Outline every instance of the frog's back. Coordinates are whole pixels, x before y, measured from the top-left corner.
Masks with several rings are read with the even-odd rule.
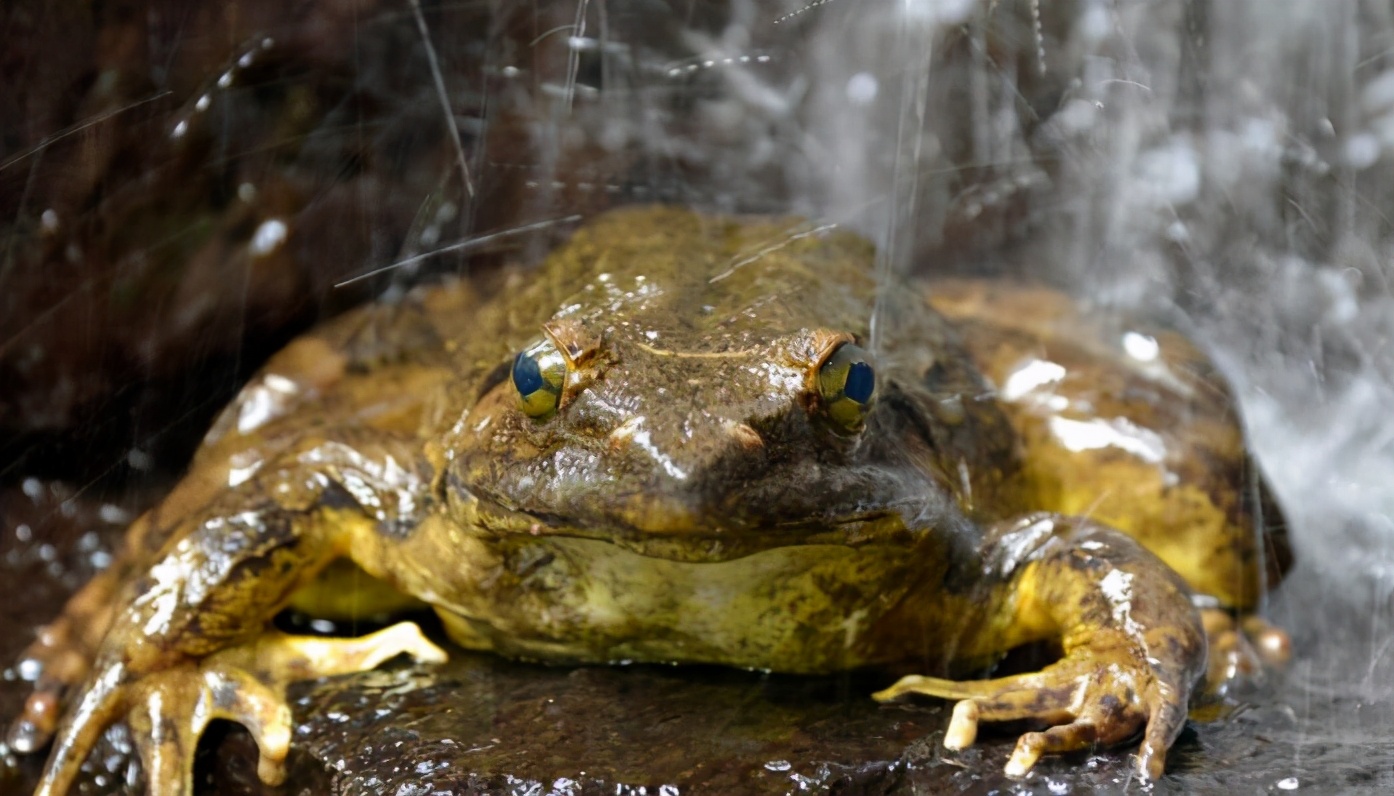
[[[1183,576],[1198,592],[1216,598],[1222,606],[1251,611],[1291,564],[1284,519],[1261,472],[1249,454],[1232,394],[1208,358],[1177,333],[1083,318],[1072,299],[1049,289],[1006,282],[944,280],[929,286],[930,305],[953,320],[1018,432],[1024,451],[1025,500],[1036,508],[1097,519],[1131,534]]]

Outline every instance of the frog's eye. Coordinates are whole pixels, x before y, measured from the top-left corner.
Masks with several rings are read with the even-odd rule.
[[[520,352],[514,360],[511,370],[511,379],[520,399],[520,406],[524,413],[536,419],[545,419],[555,412],[558,406],[567,370],[566,361],[550,340],[544,340]]]
[[[838,425],[848,430],[855,430],[860,427],[871,404],[874,392],[875,377],[868,353],[856,345],[848,343],[840,346],[820,367],[818,374],[818,385],[827,414]]]

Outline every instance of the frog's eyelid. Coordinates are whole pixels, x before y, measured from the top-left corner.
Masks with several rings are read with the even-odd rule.
[[[847,332],[822,329],[812,333],[810,342],[812,347],[816,352],[809,365],[809,372],[813,375],[816,383],[816,375],[823,366],[843,345],[850,344],[859,345],[857,336]]]
[[[570,319],[555,319],[542,324],[543,332],[556,348],[566,363],[569,370],[576,370],[594,356],[601,342],[575,321]]]
[[[535,357],[549,353],[548,348],[560,356],[566,368],[568,374],[576,369],[572,359],[565,347],[559,343],[555,336],[549,330],[544,327],[543,336],[533,340],[511,355],[515,357],[519,351]],[[510,358],[508,362],[510,369],[514,360]]]
[[[572,350],[572,346],[567,345],[548,325],[543,325],[543,332],[546,338],[558,351],[567,365],[568,370],[573,370],[575,366],[575,355]],[[532,350],[536,348],[536,343],[525,350]]]

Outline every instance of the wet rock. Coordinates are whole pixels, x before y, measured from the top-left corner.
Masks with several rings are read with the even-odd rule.
[[[1108,793],[1138,790],[1128,747],[1044,759],[1029,778],[1017,783],[1001,773],[1021,725],[984,731],[978,747],[954,753],[941,748],[949,711],[942,701],[880,706],[866,696],[885,681],[867,673],[815,678],[760,674],[707,667],[550,667],[506,661],[495,656],[455,651],[451,663],[432,669],[405,667],[300,685],[294,702],[301,772],[323,764],[335,794],[739,794]],[[1319,784],[1337,791],[1394,785],[1394,745],[1383,742],[1394,705],[1387,697],[1365,702],[1334,679],[1331,693],[1310,679],[1320,653],[1312,648],[1287,674],[1273,674],[1264,685],[1242,689],[1223,720],[1189,725],[1170,754],[1168,776],[1154,787],[1156,793],[1279,792],[1293,783]],[[1322,578],[1311,573],[1298,573],[1297,595],[1322,589]]]
[[[497,794],[738,794],[1107,793],[1134,789],[1129,748],[1047,758],[1026,781],[1014,782],[1000,774],[1021,726],[987,730],[976,748],[951,754],[941,747],[948,706],[935,700],[880,706],[867,696],[886,682],[874,673],[802,678],[708,667],[660,666],[571,667],[528,664],[452,648],[452,661],[436,668],[396,664],[363,674],[296,684],[291,691],[295,724],[290,781],[273,789],[256,780],[256,747],[242,728],[218,723],[206,733],[197,764],[197,792],[222,796]],[[1284,584],[1274,607],[1275,619],[1293,631],[1299,654],[1287,670],[1235,695],[1225,719],[1191,724],[1174,746],[1157,793],[1281,792],[1294,786],[1318,785],[1333,791],[1387,792],[1394,787],[1394,701],[1387,692],[1390,608],[1333,600],[1332,576],[1301,567]],[[119,539],[123,522],[156,494],[94,487],[83,493],[61,484],[31,479],[0,492],[0,595],[7,607],[0,628],[0,718],[15,716],[28,687],[12,664],[39,624],[56,614],[67,595],[99,566]],[[140,796],[144,785],[123,727],[117,726],[89,760],[74,794]],[[27,794],[38,777],[42,756],[18,756],[5,749],[0,756],[0,793]],[[1371,619],[1352,626],[1351,614]]]
[[[409,668],[310,686],[295,705],[308,719],[296,729],[301,750],[335,769],[337,792],[488,793],[566,792],[583,793],[782,793],[797,786],[851,793],[887,792],[904,777],[902,755],[907,745],[937,728],[940,709],[879,708],[865,697],[869,684],[853,678],[794,678],[693,667],[548,667],[507,662],[493,656],[459,653],[451,663],[428,673]]]

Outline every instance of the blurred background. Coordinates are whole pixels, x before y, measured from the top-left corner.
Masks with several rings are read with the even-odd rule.
[[[584,217],[614,205],[665,201],[723,213],[804,213],[856,229],[878,242],[882,268],[901,272],[1025,277],[1066,289],[1092,311],[1158,317],[1185,331],[1215,358],[1238,392],[1253,445],[1289,517],[1298,566],[1269,602],[1267,614],[1294,634],[1295,661],[1250,692],[1227,722],[1187,732],[1167,790],[1394,789],[1394,88],[1394,6],[1375,0],[564,0],[233,2],[10,0],[0,11],[0,537],[4,571],[0,659],[9,662],[74,587],[108,560],[122,526],[177,476],[214,413],[269,353],[317,320],[369,299],[389,300],[437,274],[474,274],[508,261],[535,262]],[[875,792],[912,792],[914,762],[943,789],[1084,792],[1129,787],[1119,756],[1066,760],[1020,786],[968,774],[938,760],[866,750],[864,763],[904,774]],[[117,732],[85,792],[126,792],[132,773]],[[759,787],[871,788],[819,780],[806,769],[757,767]],[[348,764],[335,787],[387,793],[393,780]],[[37,763],[5,752],[0,790],[22,792]],[[498,771],[530,786],[583,775],[525,767]],[[0,683],[0,716],[12,716],[23,688],[12,668]],[[601,784],[656,787],[659,780],[611,772]]]

